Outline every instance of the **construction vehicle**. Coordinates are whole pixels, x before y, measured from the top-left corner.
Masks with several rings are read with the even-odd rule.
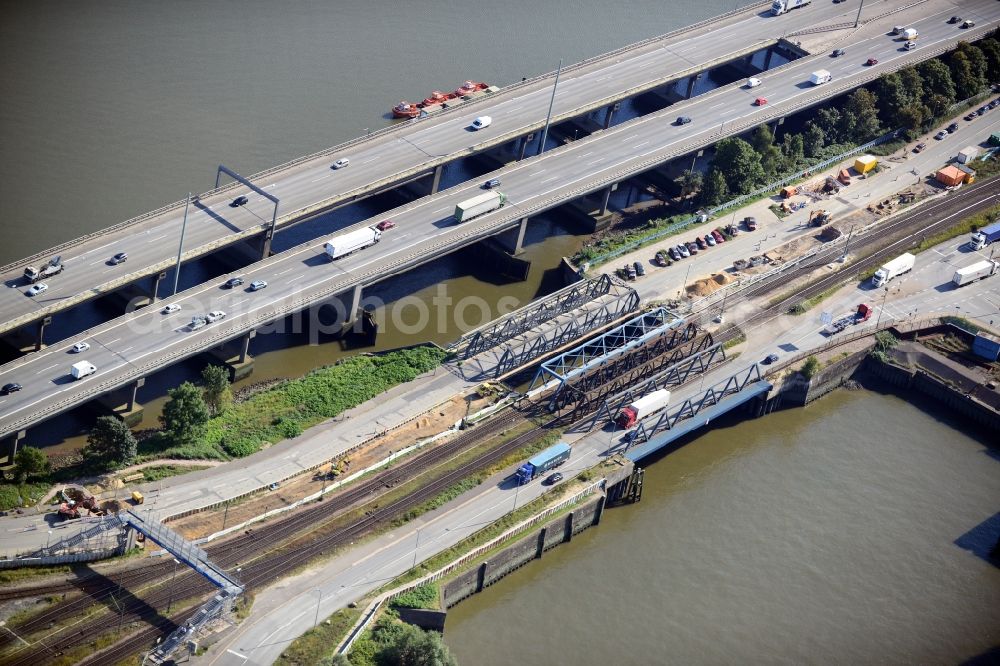
[[[518,485],[523,485],[547,471],[564,463],[571,456],[571,447],[567,444],[561,442],[546,449],[530,459],[518,469],[515,475]]]
[[[87,515],[94,516],[103,516],[107,514],[100,506],[96,498],[80,488],[69,487],[62,490],[60,494],[64,500],[60,505],[58,511],[59,515],[66,519],[73,519],[80,518],[85,511]]]
[[[896,277],[912,270],[915,264],[915,256],[909,253],[906,253],[888,262],[879,268],[873,276],[872,281],[874,287],[880,287],[886,284],[891,280]]]
[[[826,210],[820,209],[812,212],[809,218],[809,226],[816,227],[820,227],[831,222],[833,217]]]
[[[841,169],[837,175],[837,179],[841,184],[846,186],[851,184],[851,178],[849,172],[845,169]]]
[[[952,282],[958,287],[964,286],[978,280],[987,278],[997,273],[1000,262],[992,260],[984,260],[960,269],[955,272]]]
[[[823,333],[829,337],[851,326],[865,322],[869,320],[872,314],[872,308],[866,304],[860,304],[855,312],[841,317],[828,324]]]
[[[31,266],[24,268],[24,276],[29,284],[34,284],[42,280],[58,274],[64,270],[64,266],[61,262],[61,256],[55,256],[41,270]]]
[[[623,408],[615,418],[615,424],[623,429],[631,428],[638,420],[658,411],[667,406],[671,394],[669,390],[659,389],[631,403]]]

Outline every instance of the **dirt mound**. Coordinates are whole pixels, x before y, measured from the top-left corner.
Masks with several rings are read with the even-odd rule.
[[[709,277],[696,281],[691,285],[687,287],[687,291],[690,296],[694,296],[703,297],[711,294],[732,281],[731,277],[724,273],[716,273]]]

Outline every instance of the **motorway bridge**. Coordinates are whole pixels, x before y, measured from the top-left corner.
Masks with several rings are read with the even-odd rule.
[[[92,398],[125,389],[125,402],[131,402],[144,377],[176,362],[228,342],[236,342],[236,356],[243,360],[255,330],[282,317],[350,293],[348,313],[355,312],[364,287],[520,224],[521,235],[530,217],[587,194],[601,192],[604,202],[615,184],[718,140],[819,103],[887,72],[948,50],[960,40],[977,38],[995,27],[1000,14],[998,3],[981,0],[964,3],[962,15],[976,19],[976,28],[963,30],[946,22],[955,5],[930,0],[851,31],[840,43],[850,55],[833,59],[824,54],[803,57],[766,73],[762,87],[750,91],[734,84],[608,129],[535,157],[517,161],[498,172],[511,203],[498,212],[458,226],[450,217],[456,203],[478,192],[478,183],[465,183],[417,200],[390,213],[398,227],[386,233],[378,245],[330,264],[318,242],[310,242],[252,264],[242,271],[248,281],[265,278],[271,285],[262,292],[222,291],[216,283],[195,286],[167,300],[182,307],[168,316],[147,307],[93,328],[83,336],[92,344],[85,358],[99,368],[95,374],[75,382],[69,378],[69,343],[56,344],[2,366],[0,380],[19,382],[25,389],[0,399],[0,436],[18,437],[26,428]],[[490,99],[439,117],[406,125],[351,148],[352,165],[332,172],[328,163],[340,153],[310,160],[318,171],[297,165],[287,192],[302,192],[301,210],[309,197],[330,197],[330,184],[342,182],[356,197],[358,188],[374,187],[383,161],[360,157],[367,149],[395,156],[398,144],[423,145],[417,152],[428,154],[433,143],[435,160],[474,149],[467,146],[439,150],[437,139],[458,136],[482,149],[492,140],[509,142],[513,136],[536,127],[522,117],[529,99],[545,100],[546,93]],[[580,77],[610,77],[620,84],[626,74],[613,68],[651,69],[642,64],[706,49],[721,39],[680,35],[670,40],[607,57],[608,74],[592,63],[576,66]],[[811,25],[821,18],[843,18],[841,10],[817,5],[777,18],[758,16],[724,19],[719,28],[754,39],[788,17],[807,15]],[[588,109],[589,83],[565,89],[561,80],[556,100],[559,115],[572,115],[571,107]],[[885,31],[892,23],[906,23],[920,31],[919,48],[908,52]],[[51,283],[93,292],[99,290],[71,267]],[[193,331],[187,325],[192,315],[220,309],[229,314],[224,320]],[[463,128],[473,115],[494,114],[493,134],[467,132]],[[831,84],[812,88],[807,82],[811,70],[828,68],[835,78]],[[257,199],[236,213],[265,215]],[[274,175],[258,182],[284,201],[288,195],[278,187],[267,187]],[[221,194],[202,205],[226,208]],[[678,127],[672,120],[683,113],[693,120]],[[766,94],[768,106],[753,106],[754,97]],[[870,56],[880,60],[875,68],[863,65]],[[48,308],[47,292],[35,307]],[[109,249],[103,249],[94,261],[101,264]],[[55,294],[54,302],[78,297]],[[20,292],[12,288],[4,291],[4,298]]]

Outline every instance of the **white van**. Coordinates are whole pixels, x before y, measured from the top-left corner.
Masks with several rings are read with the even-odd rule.
[[[77,380],[95,373],[97,369],[94,365],[86,361],[82,361],[72,365],[71,368],[70,373],[73,378]]]

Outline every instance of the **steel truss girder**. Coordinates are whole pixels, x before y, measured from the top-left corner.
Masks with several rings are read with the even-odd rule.
[[[571,386],[563,406],[573,405],[573,416],[596,412],[590,426],[596,425],[596,419],[609,413],[611,419],[623,407],[655,390],[677,386],[686,382],[692,374],[699,375],[726,360],[726,354],[721,344],[714,344],[710,336],[704,336],[666,353],[611,380],[588,391],[580,391]]]
[[[504,345],[503,352],[494,369],[494,379],[552,350],[563,346],[599,327],[621,318],[638,307],[638,295],[633,290],[629,293],[612,301],[603,303],[599,306],[571,315],[568,320],[537,336],[526,342]]]
[[[549,404],[549,411],[558,411],[571,404],[575,404],[574,411],[578,410],[580,401],[591,402],[586,398],[598,390],[602,396],[618,392],[621,388],[608,389],[608,385],[628,386],[712,345],[711,335],[698,337],[695,324],[689,324],[683,328],[669,330],[654,338],[648,343],[630,353],[617,356],[595,367],[591,372],[583,373],[564,383],[552,394]]]
[[[524,333],[553,318],[571,311],[583,304],[608,294],[616,284],[609,275],[604,274],[598,278],[572,284],[539,301],[528,305],[491,322],[484,327],[465,334],[452,347],[461,358],[470,358],[482,352],[495,347]],[[635,301],[634,309],[638,307],[639,298],[634,289],[626,287],[629,292],[626,297]]]
[[[613,329],[587,341],[582,344],[543,363],[537,372],[530,386],[529,391],[545,385],[549,381],[556,380],[563,384],[577,375],[588,371],[594,363],[611,361],[612,357],[628,353],[654,336],[681,325],[683,321],[664,308],[660,307],[641,314]]]
[[[681,421],[696,416],[702,409],[713,406],[729,395],[737,394],[743,390],[749,385],[762,379],[759,366],[755,363],[742,372],[733,375],[724,381],[711,387],[698,397],[687,399],[675,409],[667,409],[655,419],[648,428],[642,420],[627,445],[625,451],[633,445],[644,443],[659,433],[674,428]]]

